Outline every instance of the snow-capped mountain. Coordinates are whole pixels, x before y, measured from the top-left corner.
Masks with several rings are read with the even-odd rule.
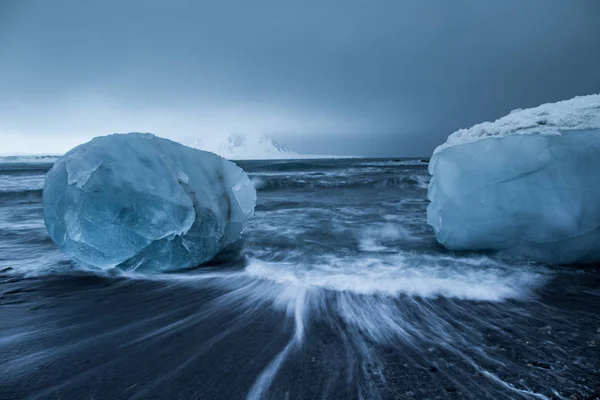
[[[271,139],[263,135],[253,136],[249,135],[231,134],[226,136],[211,136],[194,138],[184,141],[185,145],[203,150],[212,152],[228,159],[240,160],[249,159],[284,159],[313,158],[317,156],[308,156],[299,154]]]

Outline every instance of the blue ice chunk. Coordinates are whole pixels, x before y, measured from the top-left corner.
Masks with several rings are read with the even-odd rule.
[[[433,176],[429,188],[428,223],[433,227],[439,242],[451,250],[476,250],[485,249],[502,250],[536,259],[555,263],[600,262],[600,129],[563,132],[555,135],[519,134],[485,138],[444,148],[434,154],[429,164],[430,172]]]
[[[600,261],[600,94],[593,94],[527,109],[519,109],[493,122],[484,122],[467,129],[458,130],[448,137],[447,141],[436,149],[430,161],[429,170],[433,177],[429,186],[428,222],[433,228],[440,243],[452,250],[501,250],[529,257],[537,260],[561,263]]]
[[[43,195],[45,222],[50,237],[66,253],[79,263],[100,268],[116,267],[156,271],[178,270],[195,266],[210,260],[223,248],[239,239],[247,220],[253,213],[256,201],[256,192],[246,173],[235,164],[211,153],[189,148],[178,143],[149,134],[129,133],[98,137],[73,149],[57,160],[47,175]]]

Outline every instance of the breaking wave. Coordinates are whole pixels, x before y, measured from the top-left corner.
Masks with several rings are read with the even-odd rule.
[[[302,288],[313,289],[317,288],[368,295],[384,295],[394,297],[403,295],[430,298],[446,297],[467,300],[490,301],[502,301],[508,299],[528,299],[536,289],[543,285],[547,278],[542,271],[516,265],[512,269],[484,257],[462,258],[416,257],[410,254],[396,254],[390,257],[367,257],[357,260],[324,257],[319,263],[302,264],[266,262],[259,260],[252,260],[246,268],[249,275]]]
[[[375,188],[398,187],[405,187],[412,186],[423,189],[426,189],[429,182],[429,177],[422,175],[417,175],[398,177],[369,178],[359,177],[355,179],[339,177],[336,180],[329,177],[311,176],[282,176],[278,177],[254,175],[251,179],[256,189],[260,191],[272,191],[290,189],[316,189],[339,188],[353,189],[374,187]]]

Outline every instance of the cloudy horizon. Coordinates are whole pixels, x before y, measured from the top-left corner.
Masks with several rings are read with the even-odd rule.
[[[195,136],[237,134],[264,134],[301,153],[373,156],[427,156],[455,130],[500,117],[513,110],[600,92],[599,1],[591,0],[572,2],[548,0],[481,2],[476,0],[413,2],[384,1],[306,1],[301,3],[221,1],[124,1],[82,2],[74,0],[5,0],[0,7],[0,154],[60,153],[97,135],[133,131],[150,132],[177,140]]]

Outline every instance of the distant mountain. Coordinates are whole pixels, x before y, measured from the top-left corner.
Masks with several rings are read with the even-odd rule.
[[[274,140],[263,135],[252,136],[250,135],[230,134],[230,135],[218,137],[205,137],[195,138],[185,141],[184,144],[191,147],[212,152],[228,159],[238,160],[261,159],[291,159],[328,157],[327,156],[307,155],[301,155],[282,145]]]
[[[263,135],[252,135],[230,134],[229,135],[198,137],[191,138],[179,141],[186,146],[211,152],[219,155],[227,159],[236,160],[271,159],[307,159],[330,158],[347,158],[347,156],[341,156],[300,154],[270,138]],[[60,156],[50,155],[10,155],[8,156],[0,156],[0,164],[19,163],[52,163]]]

